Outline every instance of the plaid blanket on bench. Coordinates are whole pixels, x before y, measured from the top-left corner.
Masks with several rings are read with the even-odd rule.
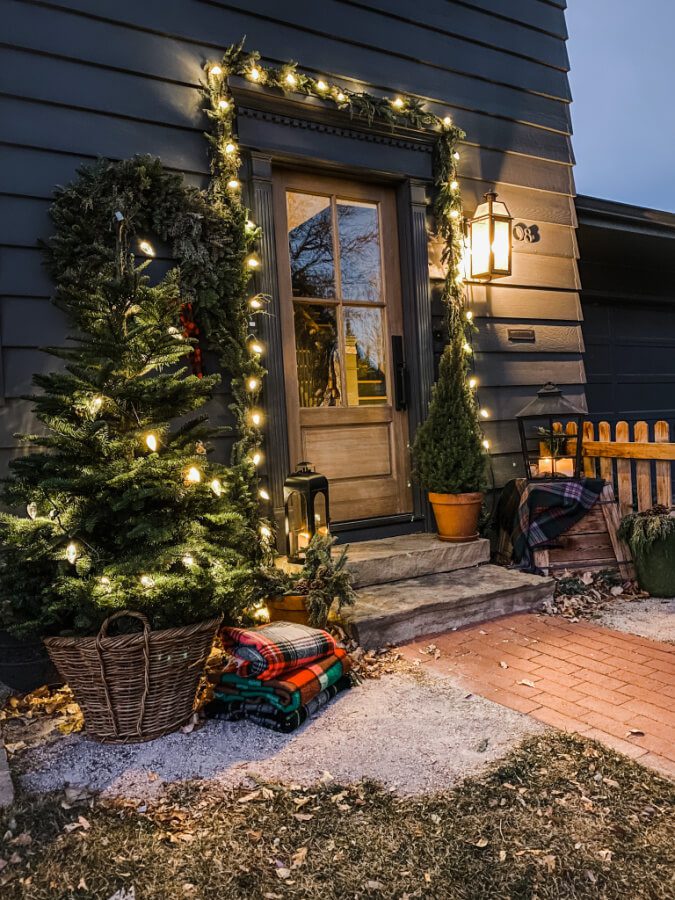
[[[264,680],[274,679],[287,672],[309,664],[334,653],[336,648],[335,640],[328,632],[299,624],[283,622],[277,622],[251,629],[223,627],[220,632],[224,647],[235,657],[238,674],[255,676]]]
[[[237,721],[246,720],[281,733],[289,733],[295,730],[324,706],[339,693],[351,687],[350,675],[343,675],[336,683],[326,688],[306,704],[290,712],[281,710],[271,704],[252,699],[222,701],[217,698],[206,707],[206,716],[226,721]]]
[[[336,647],[333,654],[296,670],[286,673],[282,679],[263,679],[247,677],[234,673],[223,673],[215,693],[216,699],[226,702],[249,700],[262,701],[284,712],[295,711],[307,704],[323,690],[334,684],[351,670],[351,663],[344,649]]]

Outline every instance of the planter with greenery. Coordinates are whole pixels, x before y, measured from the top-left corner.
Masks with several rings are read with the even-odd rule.
[[[346,567],[348,553],[344,547],[335,557],[331,552],[336,539],[328,535],[316,534],[308,546],[304,564],[296,570],[289,570],[276,567],[268,567],[263,570],[262,577],[263,592],[271,621],[293,621],[319,628],[325,628],[331,608],[335,603],[337,612],[345,605],[354,604],[355,595],[351,585],[350,575]]]
[[[622,521],[618,535],[629,544],[634,560],[639,584],[642,589],[657,597],[675,597],[675,510],[670,510],[664,506],[656,506],[649,510],[628,515]]]

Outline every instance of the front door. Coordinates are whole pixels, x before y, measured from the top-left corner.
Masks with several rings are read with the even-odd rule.
[[[412,512],[404,370],[402,366],[403,338],[395,195],[390,188],[281,170],[275,173],[275,208],[287,408],[291,464],[306,460],[330,481],[331,520],[345,522]]]

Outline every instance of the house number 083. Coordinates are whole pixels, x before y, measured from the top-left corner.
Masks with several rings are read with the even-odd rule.
[[[534,243],[538,242],[540,238],[539,230],[537,224],[527,225],[523,223],[517,223],[513,228],[513,235],[515,240],[523,242]]]

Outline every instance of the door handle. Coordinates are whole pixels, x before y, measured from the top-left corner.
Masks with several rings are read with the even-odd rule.
[[[392,353],[392,361],[394,388],[394,403],[396,411],[406,411],[408,407],[409,374],[405,360],[404,352],[403,337],[399,335],[395,335],[391,337]]]

